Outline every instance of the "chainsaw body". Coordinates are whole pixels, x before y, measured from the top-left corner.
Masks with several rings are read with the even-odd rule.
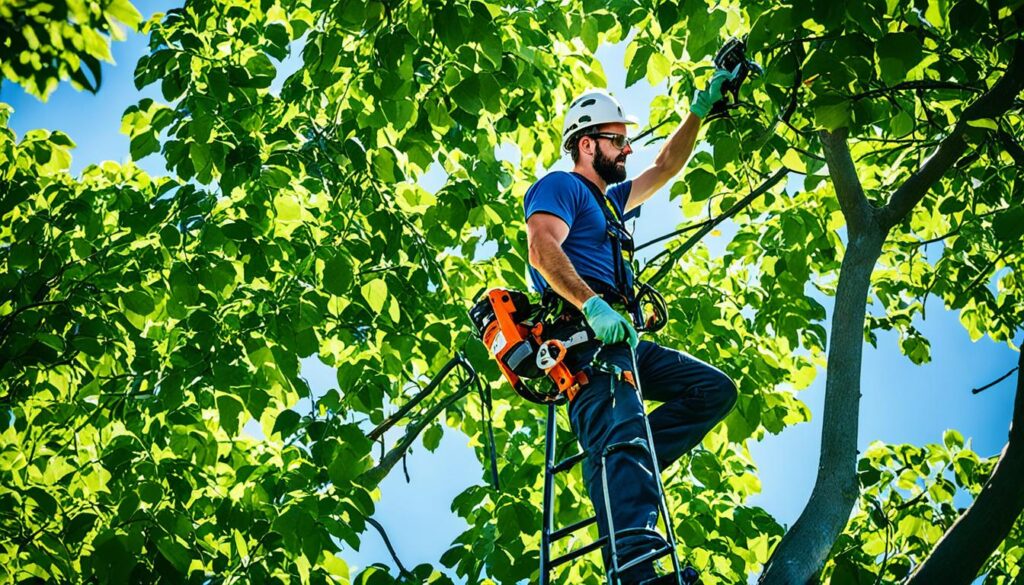
[[[719,50],[714,59],[714,63],[717,69],[722,69],[730,72],[739,67],[736,77],[723,83],[722,88],[723,99],[716,103],[709,114],[709,119],[728,115],[729,103],[724,99],[726,95],[731,95],[733,104],[739,103],[739,92],[742,85],[750,74],[760,75],[763,71],[757,63],[747,58],[746,53],[746,39],[732,38]]]
[[[567,394],[574,394],[574,387],[579,387],[577,378],[564,363],[567,348],[590,339],[585,333],[572,335],[568,340],[545,339],[544,322],[536,318],[541,311],[522,292],[501,288],[493,288],[469,312],[484,344],[496,361],[502,373],[518,394],[531,401],[540,403],[561,402]],[[554,384],[552,389],[545,392],[534,389],[525,381],[545,377],[550,378]]]

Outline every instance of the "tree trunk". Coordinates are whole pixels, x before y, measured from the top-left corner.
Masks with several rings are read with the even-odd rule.
[[[955,126],[924,165],[901,185],[882,208],[873,207],[865,196],[846,142],[847,129],[819,133],[833,186],[847,224],[849,247],[841,268],[834,310],[828,359],[821,456],[816,482],[808,504],[773,553],[759,581],[760,585],[806,585],[814,582],[836,539],[845,526],[857,497],[856,471],[861,362],[866,304],[872,270],[889,230],[904,220],[925,195],[963,154],[966,147],[965,133],[969,122],[983,118],[994,118],[1006,113],[1024,87],[1024,40],[1013,40],[1013,57],[1001,78],[987,91],[967,108]],[[928,583],[955,583],[944,576]],[[999,488],[1013,490],[1016,482]]]
[[[1014,523],[1024,510],[1024,403],[1024,376],[1019,368],[1015,401],[1008,441],[992,474],[971,506],[947,531],[928,557],[908,579],[905,585],[923,585],[935,583],[954,585],[966,585],[973,582],[992,553],[1008,535]],[[1018,362],[1024,370],[1024,352]]]
[[[856,473],[861,367],[866,303],[872,270],[880,253],[883,235],[879,232],[852,239],[843,261],[838,284],[831,331],[824,409],[823,432],[817,478],[807,506],[774,552],[759,581],[763,585],[802,585],[813,582],[824,563],[835,540],[845,527],[858,495]]]

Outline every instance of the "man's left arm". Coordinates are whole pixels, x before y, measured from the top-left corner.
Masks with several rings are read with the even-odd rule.
[[[692,153],[701,124],[701,120],[697,115],[690,113],[685,120],[676,130],[662,148],[653,164],[637,176],[633,181],[629,197],[625,207],[627,212],[643,203],[662,187],[682,169]]]

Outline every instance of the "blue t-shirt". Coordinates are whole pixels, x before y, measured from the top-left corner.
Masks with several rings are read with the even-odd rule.
[[[548,174],[532,185],[525,195],[524,204],[525,218],[529,219],[534,213],[542,212],[557,216],[569,226],[569,234],[561,246],[580,277],[594,279],[615,287],[615,263],[620,261],[615,258],[611,240],[607,234],[607,220],[596,198],[581,178],[570,172],[556,171]],[[623,216],[623,210],[628,200],[632,184],[631,180],[611,186],[605,194],[624,221],[639,216],[639,206]],[[540,273],[531,266],[529,273],[535,289],[539,292],[547,288],[547,283]],[[632,275],[627,273],[627,282],[632,283]]]

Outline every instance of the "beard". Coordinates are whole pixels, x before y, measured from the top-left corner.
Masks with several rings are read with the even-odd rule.
[[[601,149],[597,148],[595,151],[595,156],[592,162],[593,169],[606,184],[615,184],[624,181],[626,177],[625,160],[626,156],[622,153],[614,159],[605,156]],[[621,167],[617,163],[624,163]]]

